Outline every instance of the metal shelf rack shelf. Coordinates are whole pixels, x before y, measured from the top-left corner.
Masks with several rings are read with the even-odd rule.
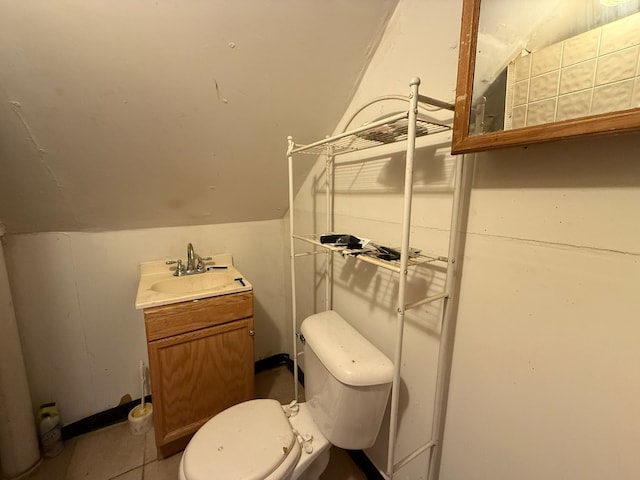
[[[391,396],[391,410],[389,430],[389,443],[386,469],[380,472],[385,478],[391,480],[395,472],[429,449],[433,457],[434,447],[438,448],[443,416],[443,408],[449,365],[442,361],[448,357],[441,344],[436,385],[432,440],[397,462],[395,458],[396,438],[398,425],[400,377],[405,311],[427,303],[441,300],[445,302],[442,309],[442,331],[445,336],[447,317],[447,303],[450,298],[454,270],[461,187],[462,157],[457,159],[456,166],[451,226],[447,256],[425,255],[409,247],[412,197],[413,193],[413,164],[416,138],[448,131],[452,128],[445,123],[435,121],[419,112],[419,108],[433,107],[452,111],[454,105],[418,94],[420,79],[415,77],[410,83],[410,93],[408,97],[391,95],[374,99],[355,112],[347,123],[348,127],[357,114],[375,102],[390,100],[402,100],[408,102],[408,108],[402,112],[306,145],[296,144],[290,136],[288,141],[290,245],[294,374],[295,378],[295,395],[298,399],[297,377],[298,351],[296,336],[298,325],[296,306],[296,281],[295,262],[298,257],[319,254],[327,254],[326,271],[327,278],[326,309],[332,309],[333,254],[352,255],[359,261],[367,262],[395,272],[399,279],[396,332],[394,344],[394,371]],[[295,233],[294,206],[295,194],[293,184],[294,156],[298,154],[326,155],[326,232],[333,232],[333,186],[335,156],[385,145],[393,143],[405,144],[405,171],[401,246],[396,250],[400,252],[399,260],[382,260],[373,255],[320,242],[320,234],[302,235]],[[445,264],[446,276],[444,291],[408,304],[405,299],[408,269],[433,262]],[[296,241],[314,245],[311,251],[296,253]]]
[[[361,261],[368,263],[399,273],[401,267],[400,260],[386,260],[377,257],[375,249],[351,249],[341,246],[337,246],[325,243],[321,243],[320,238],[321,234],[295,235],[294,233],[293,238],[303,241],[334,252],[339,253],[343,256],[349,256],[356,257]],[[408,256],[408,266],[413,267],[427,263],[436,262],[448,262],[448,258],[443,256],[434,256],[426,255],[415,249],[410,249]],[[300,254],[301,257],[306,254]],[[375,246],[377,243],[372,242]],[[317,252],[311,252],[312,254]]]
[[[291,150],[291,154],[302,153],[317,155],[325,153],[329,150],[335,155],[354,152],[383,145],[407,140],[409,133],[409,112],[403,112],[343,133],[308,145],[298,145],[294,144]],[[441,123],[437,123],[419,114],[415,120],[415,138],[451,130],[451,127]]]

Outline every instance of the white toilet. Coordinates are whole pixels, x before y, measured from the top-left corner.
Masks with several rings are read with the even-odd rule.
[[[247,401],[229,408],[212,418],[198,430],[187,446],[182,457],[179,470],[179,480],[316,480],[328,464],[330,444],[347,449],[364,449],[372,446],[376,440],[388,400],[393,373],[393,366],[389,359],[363,337],[334,311],[326,311],[309,317],[302,322],[301,331],[306,341],[304,352],[306,403],[282,406],[275,400],[263,399]]]

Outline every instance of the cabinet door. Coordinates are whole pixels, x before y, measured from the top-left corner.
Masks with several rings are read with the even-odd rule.
[[[215,414],[233,405],[254,397],[253,328],[253,318],[247,318],[155,341],[148,344],[150,361],[156,443],[158,447],[183,438],[188,438],[204,423]]]

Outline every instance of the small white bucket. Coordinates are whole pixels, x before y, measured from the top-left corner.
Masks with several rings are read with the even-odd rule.
[[[128,421],[130,430],[133,435],[140,435],[144,434],[152,428],[152,419],[153,407],[151,403],[146,403],[143,405],[138,405],[131,410],[128,415]]]

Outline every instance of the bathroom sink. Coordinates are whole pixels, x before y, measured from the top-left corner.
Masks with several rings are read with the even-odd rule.
[[[175,267],[169,267],[164,259],[140,264],[140,278],[135,305],[136,309],[142,309],[154,306],[164,305],[252,290],[252,286],[234,266],[232,256],[228,254],[214,255],[209,267],[212,265],[216,267],[204,273],[174,277]]]
[[[235,283],[234,277],[230,274],[213,271],[189,276],[175,277],[159,281],[151,285],[150,289],[159,293],[179,294],[202,291],[216,290]]]

